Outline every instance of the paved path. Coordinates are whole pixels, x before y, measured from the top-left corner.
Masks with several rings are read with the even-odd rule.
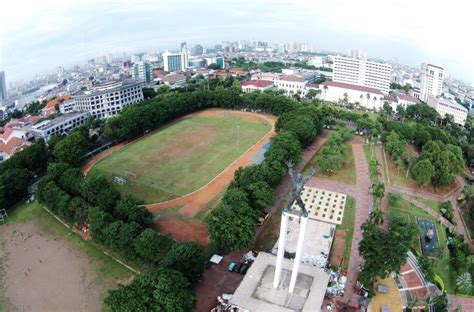
[[[462,311],[474,311],[474,299],[470,298],[462,297],[454,295],[448,295],[449,300],[451,304],[451,306],[449,310],[452,311],[459,306],[463,307],[462,308]]]
[[[356,173],[356,185],[351,185],[315,177],[308,181],[309,186],[317,187],[334,191],[344,193],[356,199],[356,210],[354,230],[352,239],[351,252],[349,263],[347,281],[344,294],[344,299],[346,303],[354,294],[354,287],[356,284],[362,262],[362,258],[359,253],[359,243],[363,236],[362,234],[361,225],[367,220],[373,204],[373,198],[369,193],[369,189],[372,184],[369,177],[369,171],[363,148],[363,144],[359,143],[353,144],[353,150]]]
[[[387,191],[388,181],[385,175],[385,166],[381,165],[379,170],[380,174],[380,178],[379,179],[384,183],[386,190],[385,195],[382,199],[380,206],[380,208],[383,213],[383,229],[388,230],[389,223],[388,220],[388,193]],[[384,163],[383,158],[383,151],[381,146],[377,145],[375,149],[375,157],[379,164],[383,164]]]

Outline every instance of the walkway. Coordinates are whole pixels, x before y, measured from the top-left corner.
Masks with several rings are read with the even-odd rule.
[[[315,177],[308,181],[308,185],[333,191],[343,193],[355,198],[356,202],[356,213],[355,218],[354,233],[352,238],[351,253],[348,270],[347,281],[344,294],[344,299],[346,304],[355,293],[354,290],[362,262],[362,258],[359,253],[358,246],[363,236],[362,234],[361,225],[367,220],[373,205],[373,198],[369,192],[370,187],[372,184],[369,177],[369,171],[367,162],[365,156],[362,142],[358,143],[353,143],[353,150],[356,173],[356,185],[351,185]]]

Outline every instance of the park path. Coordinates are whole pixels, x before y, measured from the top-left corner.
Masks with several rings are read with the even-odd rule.
[[[385,192],[384,196],[381,201],[380,208],[383,214],[383,229],[388,230],[389,223],[388,220],[388,192]],[[377,145],[375,149],[375,158],[379,164],[383,164],[384,163],[383,158],[383,151],[381,147]],[[381,170],[379,170],[381,181],[384,182],[385,187],[387,187],[388,183],[386,182],[388,181],[385,172],[385,166],[381,166]]]
[[[317,177],[313,177],[308,183],[308,185],[333,191],[343,193],[355,198],[356,202],[356,208],[354,230],[352,239],[351,252],[347,275],[347,281],[344,293],[344,299],[346,303],[355,295],[354,287],[356,284],[362,263],[362,258],[359,253],[359,243],[363,237],[361,226],[368,218],[373,205],[373,198],[369,192],[369,190],[372,184],[370,180],[368,164],[364,153],[363,142],[358,142],[355,137],[352,144],[356,175],[356,185],[352,185],[325,179]]]

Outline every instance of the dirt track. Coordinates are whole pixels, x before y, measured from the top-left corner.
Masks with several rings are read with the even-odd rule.
[[[198,220],[189,220],[189,218],[194,216],[206,206],[208,202],[222,191],[230,182],[233,179],[235,171],[250,164],[252,156],[264,146],[267,142],[275,133],[274,127],[276,119],[274,116],[244,112],[219,109],[209,109],[195,114],[211,116],[223,114],[221,112],[226,112],[239,115],[243,118],[257,120],[264,120],[270,123],[272,128],[267,134],[254,145],[207,184],[201,188],[193,192],[178,198],[169,201],[146,205],[151,212],[155,212],[166,209],[181,206],[179,213],[184,217],[174,217],[163,219],[157,219],[155,222],[160,232],[169,235],[178,240],[193,241],[206,245],[208,241],[208,235],[206,227],[204,223]],[[122,143],[111,148],[95,156],[86,163],[83,167],[84,174],[87,174],[94,164],[101,159],[112,153],[131,141]],[[135,140],[140,140],[140,137]]]

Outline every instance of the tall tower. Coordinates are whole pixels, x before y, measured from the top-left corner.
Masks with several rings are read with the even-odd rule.
[[[7,93],[6,84],[5,75],[4,71],[0,71],[0,103],[4,103],[3,102],[7,97]]]
[[[444,69],[441,67],[435,65],[422,63],[421,66],[421,80],[420,95],[420,99],[426,102],[429,95],[436,97],[442,94],[442,90],[444,78]]]
[[[279,288],[282,269],[282,264],[285,252],[286,237],[288,229],[288,221],[290,217],[299,218],[300,222],[300,230],[298,238],[292,272],[288,292],[293,293],[296,283],[303,250],[303,245],[305,238],[308,219],[308,213],[305,207],[305,205],[300,195],[304,185],[315,173],[314,169],[310,175],[304,178],[301,174],[294,172],[294,164],[288,163],[289,172],[292,182],[292,199],[296,202],[300,209],[298,211],[289,209],[289,207],[285,208],[282,214],[280,232],[276,262],[273,286],[275,288]],[[290,200],[290,207],[294,201]]]

